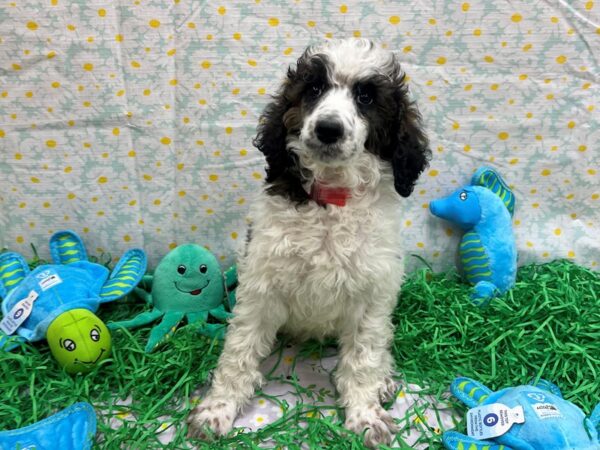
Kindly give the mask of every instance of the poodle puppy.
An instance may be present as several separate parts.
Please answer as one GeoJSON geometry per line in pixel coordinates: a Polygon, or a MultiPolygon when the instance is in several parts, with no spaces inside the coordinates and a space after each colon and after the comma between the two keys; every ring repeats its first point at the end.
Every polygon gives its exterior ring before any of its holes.
{"type": "Polygon", "coordinates": [[[380,402],[395,391],[392,376],[394,369],[390,348],[393,332],[391,318],[403,276],[401,237],[402,198],[410,195],[431,154],[418,110],[407,94],[405,78],[396,56],[365,39],[348,39],[309,47],[289,71],[280,89],[261,117],[254,145],[266,156],[266,183],[251,211],[252,223],[244,255],[239,259],[238,299],[209,393],[188,417],[190,438],[228,434],[237,415],[262,380],[258,363],[271,352],[278,331],[301,339],[334,336],[339,340],[339,363],[334,376],[340,403],[345,409],[345,427],[359,434],[365,430],[365,443],[369,446],[390,442],[397,427],[380,402]]]}

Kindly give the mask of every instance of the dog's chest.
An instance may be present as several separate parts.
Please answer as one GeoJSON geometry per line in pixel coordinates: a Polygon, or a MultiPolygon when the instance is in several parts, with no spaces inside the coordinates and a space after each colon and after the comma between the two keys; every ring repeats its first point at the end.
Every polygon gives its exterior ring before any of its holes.
{"type": "Polygon", "coordinates": [[[343,207],[320,207],[314,204],[305,205],[295,208],[278,199],[264,198],[260,210],[255,212],[252,230],[252,236],[245,259],[245,273],[243,278],[250,277],[257,286],[268,286],[286,306],[289,314],[285,329],[293,335],[319,337],[335,334],[348,311],[356,311],[371,301],[382,301],[373,295],[382,277],[389,279],[401,272],[399,240],[399,217],[392,212],[399,209],[397,203],[371,203],[367,206],[349,204],[343,207]]]}
{"type": "Polygon", "coordinates": [[[348,266],[365,251],[371,236],[379,231],[374,212],[356,211],[349,207],[341,208],[332,208],[312,207],[297,211],[289,211],[272,222],[271,227],[265,231],[274,239],[274,254],[296,260],[307,269],[318,267],[348,266]]]}
{"type": "Polygon", "coordinates": [[[314,204],[304,205],[298,208],[283,207],[276,209],[280,205],[271,203],[269,207],[271,215],[261,214],[262,220],[255,225],[260,237],[254,250],[256,256],[270,266],[269,272],[275,274],[278,286],[307,294],[328,290],[336,295],[358,289],[372,282],[374,273],[394,259],[400,251],[398,244],[399,226],[394,214],[381,204],[372,204],[368,207],[350,204],[344,207],[321,207],[314,204]]]}

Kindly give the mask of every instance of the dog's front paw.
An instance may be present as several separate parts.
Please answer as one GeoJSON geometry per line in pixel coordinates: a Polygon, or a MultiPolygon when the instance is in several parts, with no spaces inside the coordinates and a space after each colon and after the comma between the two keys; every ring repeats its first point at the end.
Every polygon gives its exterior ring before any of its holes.
{"type": "Polygon", "coordinates": [[[381,402],[384,403],[394,400],[398,391],[400,387],[400,383],[395,380],[391,377],[386,377],[382,385],[379,390],[379,397],[381,402]]]}
{"type": "Polygon", "coordinates": [[[345,427],[355,433],[360,434],[366,430],[364,437],[364,442],[367,447],[373,448],[380,444],[390,444],[394,434],[399,430],[390,414],[379,405],[372,405],[362,409],[355,408],[347,409],[346,416],[345,427]]]}
{"type": "Polygon", "coordinates": [[[212,399],[210,396],[204,399],[202,403],[194,408],[190,413],[187,420],[188,426],[188,438],[210,439],[214,436],[222,436],[228,433],[232,428],[236,413],[236,407],[234,403],[230,401],[219,399],[212,399]]]}

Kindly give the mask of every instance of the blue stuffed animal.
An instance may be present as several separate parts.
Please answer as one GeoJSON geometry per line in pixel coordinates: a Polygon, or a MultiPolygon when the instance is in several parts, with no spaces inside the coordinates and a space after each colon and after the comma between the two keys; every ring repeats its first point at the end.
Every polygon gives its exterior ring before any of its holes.
{"type": "Polygon", "coordinates": [[[96,430],[96,416],[93,408],[89,403],[79,402],[45,419],[26,427],[15,430],[0,431],[0,450],[24,450],[28,449],[43,450],[87,450],[91,449],[96,430]]]}
{"type": "Polygon", "coordinates": [[[515,205],[515,196],[498,174],[492,168],[482,167],[473,176],[470,184],[459,189],[446,198],[435,200],[430,203],[430,211],[434,215],[458,225],[465,231],[460,244],[459,254],[465,279],[475,285],[471,300],[478,306],[486,305],[495,295],[504,293],[514,285],[516,278],[517,255],[516,244],[512,228],[512,217],[515,205]]]}
{"type": "MultiPolygon", "coordinates": [[[[443,434],[443,445],[449,450],[600,450],[599,432],[600,420],[600,404],[597,405],[591,417],[587,418],[580,408],[568,401],[564,400],[558,387],[548,381],[542,380],[534,386],[530,385],[508,388],[495,392],[478,382],[468,378],[456,378],[452,384],[451,389],[452,394],[471,408],[494,404],[501,404],[511,409],[516,408],[523,413],[519,423],[515,423],[503,434],[487,440],[481,440],[452,431],[443,434]]],[[[492,412],[484,416],[479,431],[487,432],[486,427],[497,427],[500,418],[492,412]]],[[[469,417],[477,423],[477,415],[474,411],[469,417]]]]}
{"type": "Polygon", "coordinates": [[[146,270],[146,255],[141,249],[132,249],[125,253],[111,273],[105,266],[88,261],[85,248],[80,238],[73,231],[59,231],[50,238],[50,251],[55,264],[43,264],[31,271],[22,256],[12,252],[0,254],[0,296],[3,300],[1,306],[3,318],[0,322],[0,349],[11,350],[20,342],[27,341],[33,342],[47,338],[51,352],[60,364],[70,373],[89,371],[99,362],[108,357],[111,344],[110,334],[103,322],[94,314],[102,303],[116,300],[128,294],[140,281],[146,270]]]}

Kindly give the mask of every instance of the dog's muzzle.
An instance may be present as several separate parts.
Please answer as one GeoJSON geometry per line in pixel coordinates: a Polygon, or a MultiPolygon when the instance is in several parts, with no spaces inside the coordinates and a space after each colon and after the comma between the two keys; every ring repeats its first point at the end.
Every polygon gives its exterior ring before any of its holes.
{"type": "Polygon", "coordinates": [[[344,126],[340,119],[334,118],[324,118],[318,120],[315,125],[315,134],[319,141],[325,145],[329,145],[334,144],[343,138],[344,134],[344,126]]]}

